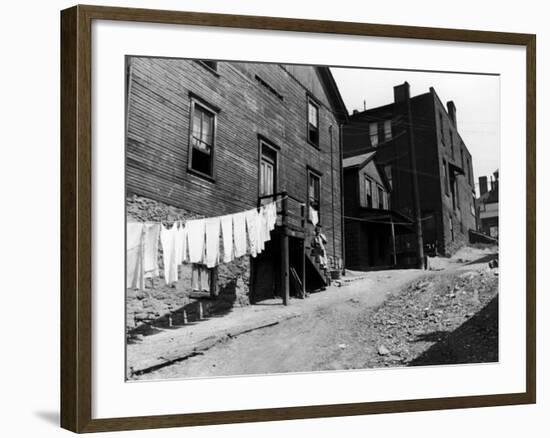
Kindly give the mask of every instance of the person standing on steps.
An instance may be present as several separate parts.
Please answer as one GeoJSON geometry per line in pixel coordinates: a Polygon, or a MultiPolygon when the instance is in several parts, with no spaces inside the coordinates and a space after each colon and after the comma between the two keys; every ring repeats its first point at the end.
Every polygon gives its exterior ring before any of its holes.
{"type": "Polygon", "coordinates": [[[327,244],[327,240],[326,236],[322,232],[322,228],[320,224],[317,224],[315,228],[315,234],[312,241],[312,254],[315,260],[326,273],[327,267],[327,259],[325,245],[327,244]]]}

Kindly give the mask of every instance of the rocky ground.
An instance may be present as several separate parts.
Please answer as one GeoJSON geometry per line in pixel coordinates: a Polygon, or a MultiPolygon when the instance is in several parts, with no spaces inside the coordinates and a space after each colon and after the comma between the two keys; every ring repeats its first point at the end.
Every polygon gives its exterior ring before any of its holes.
{"type": "MultiPolygon", "coordinates": [[[[463,257],[442,261],[438,270],[428,271],[411,270],[370,272],[357,276],[357,280],[344,287],[331,289],[311,296],[307,299],[294,301],[286,308],[272,302],[242,310],[243,315],[230,313],[216,321],[212,319],[203,324],[225,324],[233,317],[238,321],[255,311],[260,317],[257,330],[246,330],[236,335],[229,335],[225,332],[209,336],[209,347],[134,378],[155,379],[351,369],[386,367],[489,362],[498,361],[498,268],[489,268],[488,262],[496,258],[494,251],[476,250],[463,257]],[[281,312],[280,323],[265,324],[266,318],[281,312]],[[282,313],[293,311],[291,316],[282,313]]],[[[162,344],[163,335],[173,345],[188,334],[173,332],[144,339],[153,354],[162,344]]],[[[131,345],[130,358],[135,354],[136,360],[147,345],[131,345]]],[[[192,328],[196,332],[201,329],[201,325],[192,328]]]]}
{"type": "Polygon", "coordinates": [[[491,362],[498,361],[498,274],[496,270],[486,269],[474,271],[457,271],[426,277],[414,282],[401,292],[393,295],[381,306],[373,312],[360,319],[365,340],[369,345],[376,346],[376,350],[368,355],[365,364],[366,368],[397,365],[425,365],[491,362]]]}

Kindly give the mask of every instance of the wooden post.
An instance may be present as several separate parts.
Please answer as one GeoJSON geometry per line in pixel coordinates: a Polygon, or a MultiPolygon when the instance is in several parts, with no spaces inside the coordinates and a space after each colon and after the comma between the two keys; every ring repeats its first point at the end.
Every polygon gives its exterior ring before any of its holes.
{"type": "Polygon", "coordinates": [[[289,274],[289,239],[287,227],[288,201],[287,192],[282,192],[282,202],[281,200],[282,207],[281,218],[282,222],[281,231],[281,293],[284,305],[288,305],[290,293],[289,274]]]}
{"type": "Polygon", "coordinates": [[[183,323],[185,326],[188,322],[188,319],[186,310],[183,310],[183,323]]]}
{"type": "Polygon", "coordinates": [[[393,220],[393,218],[391,218],[391,230],[392,238],[393,256],[394,266],[398,265],[397,264],[396,245],[395,234],[395,230],[393,220]]]}

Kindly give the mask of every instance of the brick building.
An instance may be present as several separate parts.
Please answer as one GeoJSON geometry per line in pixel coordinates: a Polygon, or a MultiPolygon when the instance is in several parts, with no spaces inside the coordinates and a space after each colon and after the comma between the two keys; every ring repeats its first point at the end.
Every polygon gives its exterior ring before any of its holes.
{"type": "Polygon", "coordinates": [[[493,238],[498,238],[499,222],[499,190],[498,186],[499,178],[499,171],[496,170],[490,180],[489,182],[487,176],[479,176],[479,186],[480,196],[476,201],[476,205],[478,217],[478,231],[493,238]]]}
{"type": "Polygon", "coordinates": [[[253,301],[285,295],[285,288],[313,287],[319,273],[309,256],[309,246],[314,230],[307,214],[311,208],[317,211],[326,236],[329,268],[335,270],[342,265],[343,247],[342,238],[340,172],[341,168],[341,125],[346,121],[347,112],[328,68],[304,66],[128,57],[128,77],[126,169],[127,217],[145,220],[166,219],[166,211],[179,218],[220,216],[246,210],[272,200],[279,201],[277,226],[262,255],[254,259],[239,260],[219,267],[218,283],[236,276],[244,278],[253,301]]]}
{"type": "MultiPolygon", "coordinates": [[[[426,93],[410,98],[408,82],[394,88],[394,102],[387,105],[358,112],[354,112],[344,130],[344,157],[349,157],[376,150],[375,162],[384,172],[391,187],[391,209],[409,218],[414,218],[413,187],[409,146],[411,132],[414,143],[424,246],[440,254],[449,255],[468,242],[470,229],[476,229],[474,200],[475,196],[472,157],[460,135],[455,106],[452,100],[444,106],[433,87],[426,93]],[[410,101],[411,121],[408,116],[408,102],[410,101]]],[[[403,244],[408,251],[416,246],[415,234],[409,234],[408,239],[403,235],[403,244]]]]}

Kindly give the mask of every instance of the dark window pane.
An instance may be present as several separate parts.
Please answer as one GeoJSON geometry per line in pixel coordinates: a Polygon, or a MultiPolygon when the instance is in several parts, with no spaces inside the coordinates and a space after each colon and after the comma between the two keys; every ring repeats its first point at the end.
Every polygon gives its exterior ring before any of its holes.
{"type": "Polygon", "coordinates": [[[211,156],[209,153],[205,153],[198,149],[193,148],[192,153],[192,168],[197,171],[205,174],[210,175],[211,173],[211,156]]]}

